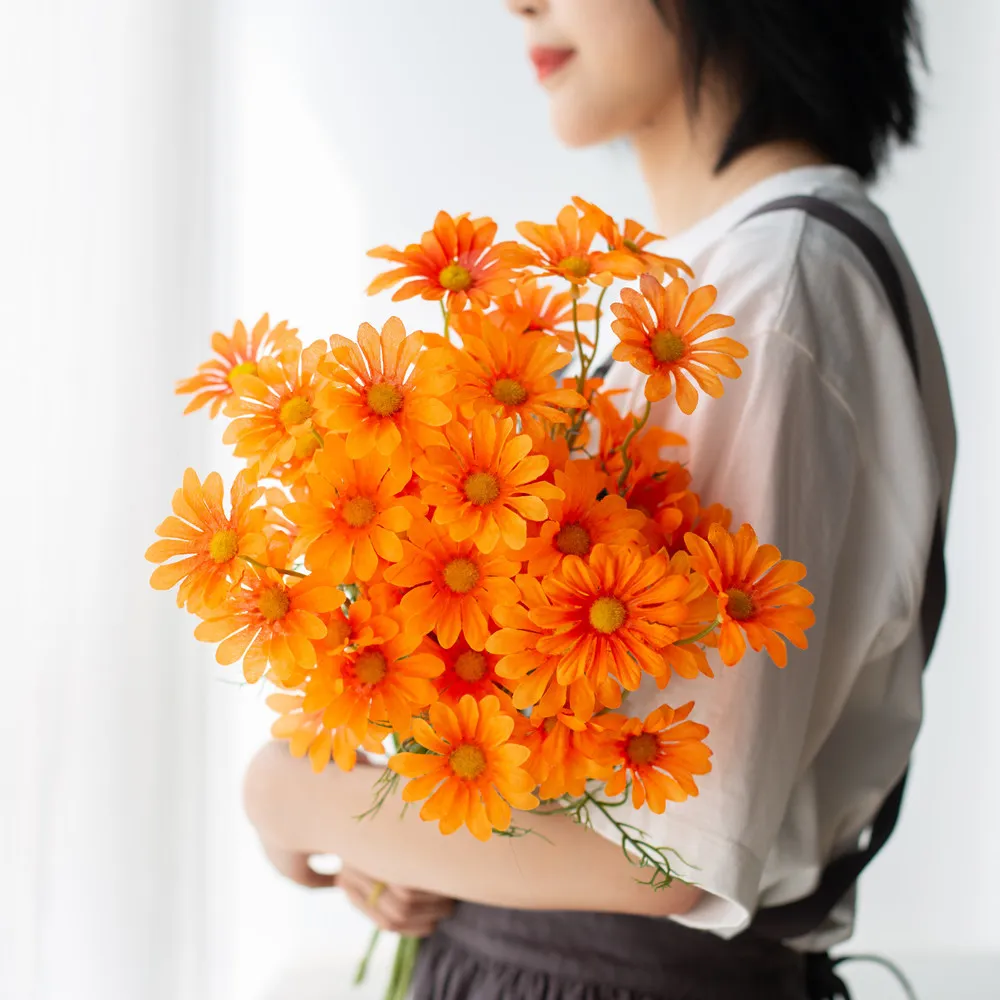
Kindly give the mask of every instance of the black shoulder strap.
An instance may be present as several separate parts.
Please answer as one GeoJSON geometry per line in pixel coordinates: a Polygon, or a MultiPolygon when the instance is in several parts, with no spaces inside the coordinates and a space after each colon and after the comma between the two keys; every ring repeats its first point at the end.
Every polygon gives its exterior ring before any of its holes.
{"type": "MultiPolygon", "coordinates": [[[[759,910],[751,925],[752,933],[783,941],[804,935],[816,929],[853,886],[863,870],[887,841],[897,822],[907,776],[905,772],[881,806],[872,824],[867,845],[834,859],[825,869],[816,890],[810,896],[783,905],[759,910]]],[[[779,210],[800,210],[840,231],[858,247],[883,285],[892,308],[918,383],[920,372],[913,325],[901,277],[886,247],[873,231],[848,211],[832,203],[816,197],[794,196],[771,202],[754,211],[747,219],[779,210]]],[[[946,593],[943,517],[939,508],[930,550],[921,607],[921,623],[925,665],[933,649],[943,612],[946,593]]]]}

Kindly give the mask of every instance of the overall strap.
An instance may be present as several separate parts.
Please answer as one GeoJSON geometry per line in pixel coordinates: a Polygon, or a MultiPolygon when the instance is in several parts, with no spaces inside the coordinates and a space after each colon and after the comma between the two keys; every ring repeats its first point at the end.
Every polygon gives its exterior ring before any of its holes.
{"type": "MultiPolygon", "coordinates": [[[[862,871],[887,841],[897,822],[907,776],[905,772],[883,803],[873,821],[867,845],[834,859],[824,870],[816,890],[807,897],[783,905],[760,909],[751,924],[751,932],[776,940],[792,939],[814,931],[855,884],[862,871]]],[[[817,197],[793,196],[773,201],[756,210],[747,219],[775,211],[800,210],[840,231],[860,250],[883,286],[894,313],[918,385],[921,378],[914,328],[901,276],[881,238],[854,215],[835,204],[817,197]]],[[[944,608],[946,592],[943,514],[938,508],[926,573],[920,613],[925,666],[933,650],[944,608]]]]}

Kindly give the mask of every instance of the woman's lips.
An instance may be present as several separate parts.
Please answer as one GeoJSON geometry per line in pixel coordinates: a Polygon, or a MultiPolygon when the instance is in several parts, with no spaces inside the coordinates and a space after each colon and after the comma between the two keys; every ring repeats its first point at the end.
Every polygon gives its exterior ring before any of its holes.
{"type": "Polygon", "coordinates": [[[529,52],[530,58],[535,67],[538,80],[542,81],[557,71],[571,59],[575,53],[573,49],[563,49],[543,47],[534,47],[529,52]]]}

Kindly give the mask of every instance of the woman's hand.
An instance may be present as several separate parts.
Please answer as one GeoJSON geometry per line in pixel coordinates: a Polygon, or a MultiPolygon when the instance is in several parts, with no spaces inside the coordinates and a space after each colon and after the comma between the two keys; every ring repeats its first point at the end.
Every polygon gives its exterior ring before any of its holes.
{"type": "Polygon", "coordinates": [[[351,903],[382,929],[405,936],[418,937],[428,936],[440,920],[450,915],[456,903],[453,899],[400,886],[388,885],[367,875],[359,870],[346,865],[336,874],[320,874],[309,865],[309,855],[301,852],[284,850],[261,841],[266,855],[278,872],[292,881],[307,888],[321,888],[338,887],[343,889],[351,903]]]}
{"type": "MultiPolygon", "coordinates": [[[[265,746],[255,757],[248,770],[244,791],[246,813],[256,829],[267,858],[279,873],[297,884],[309,888],[342,887],[351,902],[380,928],[407,936],[420,937],[430,934],[437,922],[450,914],[454,906],[454,899],[433,893],[382,882],[347,864],[335,875],[318,873],[308,863],[315,852],[302,849],[303,839],[293,834],[301,824],[292,823],[292,830],[280,832],[288,815],[288,804],[278,792],[288,789],[288,767],[298,765],[296,772],[309,779],[314,787],[303,805],[308,809],[323,786],[315,787],[315,778],[301,761],[292,761],[284,744],[272,743],[265,746]]],[[[366,757],[359,757],[359,766],[375,768],[366,757]]]]}
{"type": "Polygon", "coordinates": [[[382,929],[405,936],[427,937],[440,920],[450,915],[456,902],[452,899],[423,891],[383,883],[368,876],[357,869],[345,865],[335,878],[335,884],[344,890],[352,904],[382,929]]]}

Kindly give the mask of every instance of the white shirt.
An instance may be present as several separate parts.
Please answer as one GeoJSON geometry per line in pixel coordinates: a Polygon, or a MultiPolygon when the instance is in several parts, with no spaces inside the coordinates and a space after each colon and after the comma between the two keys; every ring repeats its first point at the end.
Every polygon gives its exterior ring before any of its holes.
{"type": "MultiPolygon", "coordinates": [[[[695,413],[685,418],[671,398],[654,405],[652,420],[686,435],[691,453],[684,455],[703,503],[722,502],[733,510],[733,529],[746,520],[787,558],[805,562],[817,620],[805,652],[790,646],[785,670],[751,650],[731,669],[709,652],[716,678],[672,679],[663,693],[648,681],[624,702],[629,714],[641,716],[665,701],[675,707],[694,699],[692,718],[709,725],[714,770],[699,780],[700,794],[658,816],[645,809],[624,817],[644,829],[651,843],[673,847],[695,869],[692,878],[707,894],[678,922],[729,937],[745,928],[756,908],[798,899],[812,892],[828,859],[856,846],[885,796],[904,771],[920,722],[922,657],[919,610],[935,513],[942,498],[947,509],[955,452],[953,416],[938,340],[918,286],[882,212],[869,201],[857,176],[845,167],[805,167],[767,178],[667,244],[662,252],[688,261],[699,284],[714,284],[719,294],[714,310],[736,317],[730,334],[749,348],[740,379],[726,380],[721,400],[702,395],[695,413]],[[843,234],[799,211],[781,211],[739,223],[759,205],[792,194],[816,194],[849,209],[885,240],[903,276],[916,330],[922,385],[919,394],[898,327],[880,282],[856,247],[843,234]]],[[[851,935],[854,898],[846,900],[819,931],[792,944],[809,949],[825,948],[851,935]]],[[[614,364],[608,383],[632,388],[629,409],[641,410],[643,378],[628,365],[614,364]]],[[[598,832],[617,841],[614,829],[595,815],[598,832]]]]}

